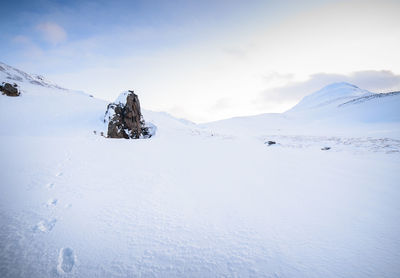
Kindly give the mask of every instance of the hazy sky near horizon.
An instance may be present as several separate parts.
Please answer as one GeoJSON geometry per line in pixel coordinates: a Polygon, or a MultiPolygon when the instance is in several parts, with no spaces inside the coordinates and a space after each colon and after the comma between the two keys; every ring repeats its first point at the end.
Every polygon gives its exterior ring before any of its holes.
{"type": "Polygon", "coordinates": [[[113,101],[122,90],[133,89],[138,93],[143,107],[151,110],[166,111],[175,116],[198,122],[216,120],[229,117],[272,112],[282,112],[290,108],[304,96],[332,82],[346,81],[370,90],[381,91],[400,90],[400,57],[398,49],[400,42],[400,1],[390,0],[336,1],[331,0],[287,1],[184,0],[146,1],[51,1],[47,0],[27,1],[16,1],[2,2],[0,57],[1,61],[31,73],[41,74],[64,87],[82,90],[101,98],[113,101]]]}

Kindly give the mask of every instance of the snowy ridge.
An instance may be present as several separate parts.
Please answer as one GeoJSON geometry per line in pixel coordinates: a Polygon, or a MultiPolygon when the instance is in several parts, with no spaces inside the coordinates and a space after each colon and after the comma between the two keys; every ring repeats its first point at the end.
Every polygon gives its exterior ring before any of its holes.
{"type": "MultiPolygon", "coordinates": [[[[325,127],[334,126],[337,128],[347,127],[348,129],[357,128],[359,124],[380,123],[387,123],[392,124],[392,129],[397,132],[400,121],[400,94],[395,93],[383,94],[379,94],[358,88],[357,86],[346,83],[335,83],[325,87],[318,91],[310,95],[303,98],[298,104],[288,111],[284,113],[294,119],[294,121],[299,120],[302,122],[315,123],[321,128],[326,129],[325,127]]],[[[370,130],[367,124],[366,128],[370,130]]]]}
{"type": "Polygon", "coordinates": [[[327,86],[318,91],[311,94],[305,97],[296,105],[288,111],[288,113],[311,109],[322,108],[325,106],[334,105],[345,102],[352,99],[362,97],[369,96],[375,94],[365,90],[361,89],[354,85],[344,82],[334,83],[327,86]]]}
{"type": "Polygon", "coordinates": [[[58,85],[47,80],[42,76],[40,75],[29,74],[20,70],[0,62],[0,77],[2,80],[2,82],[8,82],[12,83],[14,82],[18,84],[20,82],[28,82],[32,84],[55,89],[66,90],[66,89],[59,86],[58,85]]]}
{"type": "Polygon", "coordinates": [[[351,104],[357,104],[377,98],[391,97],[400,95],[400,92],[390,92],[388,93],[382,93],[365,96],[357,98],[354,99],[347,102],[343,103],[338,106],[339,107],[351,104]]]}

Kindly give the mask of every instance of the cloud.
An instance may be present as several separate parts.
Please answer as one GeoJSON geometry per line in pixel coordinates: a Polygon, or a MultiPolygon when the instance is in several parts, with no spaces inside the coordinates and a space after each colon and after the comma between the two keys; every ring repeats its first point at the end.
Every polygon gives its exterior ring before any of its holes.
{"type": "Polygon", "coordinates": [[[271,86],[276,87],[282,86],[293,80],[295,76],[294,74],[284,74],[273,71],[270,72],[262,75],[261,74],[262,79],[271,87],[271,86]]]}
{"type": "Polygon", "coordinates": [[[349,76],[348,82],[352,82],[356,85],[360,87],[371,91],[378,92],[385,92],[389,91],[400,90],[400,75],[395,75],[392,71],[384,70],[380,71],[376,71],[370,70],[372,71],[364,71],[356,72],[349,76]]]}
{"type": "MultiPolygon", "coordinates": [[[[310,78],[304,81],[290,82],[285,85],[265,90],[253,102],[259,109],[272,110],[277,106],[286,110],[293,106],[305,96],[314,92],[329,84],[336,82],[347,82],[355,85],[363,89],[366,89],[373,92],[386,92],[400,90],[400,76],[388,70],[377,71],[373,70],[366,71],[358,71],[347,75],[341,74],[318,73],[310,76],[310,78]]],[[[284,112],[282,111],[269,111],[272,112],[284,112]]]]}
{"type": "Polygon", "coordinates": [[[66,31],[59,25],[55,23],[51,22],[46,22],[37,25],[36,28],[41,34],[44,40],[54,45],[56,45],[65,41],[66,41],[67,35],[66,31]]]}
{"type": "Polygon", "coordinates": [[[210,111],[214,112],[217,111],[228,109],[232,106],[232,99],[227,97],[225,97],[216,101],[214,105],[210,108],[210,111]]]}

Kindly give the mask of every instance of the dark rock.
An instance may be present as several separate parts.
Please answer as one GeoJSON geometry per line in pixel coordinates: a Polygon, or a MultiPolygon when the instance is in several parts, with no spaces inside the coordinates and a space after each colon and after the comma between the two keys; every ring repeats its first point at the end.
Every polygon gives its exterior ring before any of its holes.
{"type": "Polygon", "coordinates": [[[120,96],[119,101],[121,102],[114,103],[110,103],[107,108],[104,121],[107,122],[108,120],[108,126],[107,137],[112,138],[119,138],[132,139],[147,138],[152,137],[148,127],[146,127],[141,112],[139,100],[137,95],[132,91],[127,92],[122,94],[122,100],[120,96]]]}
{"type": "Polygon", "coordinates": [[[267,141],[263,144],[267,144],[269,146],[276,144],[276,142],[274,141],[267,141]]]}
{"type": "Polygon", "coordinates": [[[13,97],[21,95],[17,88],[17,84],[12,85],[9,83],[3,83],[2,87],[1,85],[0,87],[0,91],[1,91],[3,95],[11,96],[13,97]]]}
{"type": "Polygon", "coordinates": [[[325,147],[321,148],[321,150],[330,150],[332,148],[330,147],[325,147]]]}

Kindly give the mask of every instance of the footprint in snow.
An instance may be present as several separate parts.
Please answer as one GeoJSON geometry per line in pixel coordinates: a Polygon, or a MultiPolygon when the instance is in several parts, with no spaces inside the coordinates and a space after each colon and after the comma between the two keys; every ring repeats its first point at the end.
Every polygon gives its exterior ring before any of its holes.
{"type": "Polygon", "coordinates": [[[63,274],[71,272],[74,266],[76,261],[76,257],[74,253],[73,249],[66,247],[68,248],[62,248],[59,253],[58,263],[57,268],[57,270],[59,274],[63,274]]]}
{"type": "Polygon", "coordinates": [[[58,201],[57,199],[53,198],[52,198],[48,200],[46,204],[47,207],[55,207],[57,205],[58,201]]]}
{"type": "Polygon", "coordinates": [[[63,175],[63,174],[64,173],[60,172],[55,175],[58,177],[59,177],[63,175]]]}
{"type": "Polygon", "coordinates": [[[49,189],[52,189],[54,187],[54,183],[49,183],[45,186],[49,189]]]}
{"type": "Polygon", "coordinates": [[[47,220],[42,220],[35,225],[34,229],[35,231],[46,232],[50,232],[54,227],[57,221],[57,219],[53,218],[55,219],[47,220]]]}

